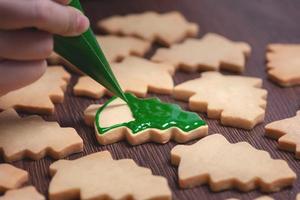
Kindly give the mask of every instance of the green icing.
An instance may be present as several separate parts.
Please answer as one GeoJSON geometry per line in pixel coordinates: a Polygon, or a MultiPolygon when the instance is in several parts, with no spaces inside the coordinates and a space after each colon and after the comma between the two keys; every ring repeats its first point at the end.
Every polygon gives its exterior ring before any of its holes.
{"type": "Polygon", "coordinates": [[[167,129],[171,127],[176,127],[180,129],[185,132],[187,132],[207,124],[195,113],[182,110],[178,105],[174,104],[163,103],[157,98],[140,99],[129,93],[124,93],[129,103],[129,106],[135,120],[119,124],[114,125],[109,127],[101,127],[99,123],[99,117],[104,109],[113,101],[118,97],[113,97],[108,101],[100,108],[98,110],[96,114],[95,121],[96,126],[98,133],[103,134],[110,130],[118,127],[125,126],[132,130],[132,133],[135,134],[146,129],[150,128],[154,128],[158,129],[163,130],[167,129]]]}

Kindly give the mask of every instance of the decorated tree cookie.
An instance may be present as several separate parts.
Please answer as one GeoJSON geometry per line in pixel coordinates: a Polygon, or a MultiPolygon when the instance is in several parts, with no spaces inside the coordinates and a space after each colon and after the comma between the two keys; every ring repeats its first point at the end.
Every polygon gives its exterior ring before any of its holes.
{"type": "Polygon", "coordinates": [[[195,71],[200,70],[200,71],[225,69],[236,72],[240,72],[244,71],[245,67],[246,60],[246,56],[250,54],[251,48],[249,44],[242,42],[234,42],[222,36],[210,33],[205,35],[202,39],[188,39],[180,44],[175,44],[170,47],[172,48],[159,48],[151,59],[153,61],[172,64],[174,66],[174,70],[179,68],[188,71],[195,71]]]}
{"type": "Polygon", "coordinates": [[[33,83],[20,89],[12,91],[5,95],[0,97],[0,110],[5,110],[9,108],[12,108],[32,113],[45,114],[52,114],[54,111],[54,103],[62,103],[64,98],[64,92],[66,88],[68,82],[70,78],[70,74],[68,73],[61,67],[55,66],[57,67],[48,67],[44,75],[40,79],[33,83]]]}
{"type": "Polygon", "coordinates": [[[273,192],[278,191],[284,187],[292,185],[296,179],[296,175],[289,167],[286,161],[282,160],[276,160],[271,158],[268,152],[256,149],[246,142],[241,142],[233,144],[229,143],[221,134],[215,134],[206,137],[200,140],[196,143],[192,145],[178,145],[173,148],[171,152],[171,162],[178,167],[179,184],[181,188],[189,188],[204,184],[208,184],[212,191],[220,191],[233,188],[246,192],[259,187],[261,191],[268,192],[273,192]]]}
{"type": "Polygon", "coordinates": [[[145,12],[138,14],[131,14],[124,16],[113,16],[99,21],[98,26],[103,30],[109,33],[127,35],[136,36],[152,42],[155,41],[167,46],[180,41],[187,37],[192,37],[197,35],[198,31],[198,24],[188,22],[179,12],[172,12],[160,14],[153,12],[145,12]]]}
{"type": "Polygon", "coordinates": [[[247,129],[251,129],[258,123],[263,122],[265,113],[267,90],[261,89],[262,80],[258,78],[229,75],[223,75],[218,72],[203,72],[200,78],[187,81],[176,86],[173,91],[173,96],[177,99],[189,101],[189,108],[194,111],[206,112],[209,118],[216,119],[220,119],[223,125],[247,129]]]}
{"type": "Polygon", "coordinates": [[[0,152],[3,152],[3,156],[6,161],[14,161],[27,157],[36,160],[48,155],[56,159],[62,158],[73,153],[82,151],[83,147],[83,141],[73,128],[61,128],[57,122],[47,122],[38,116],[32,116],[23,118],[19,117],[15,111],[11,109],[0,113],[0,152]]]}
{"type": "MultiPolygon", "coordinates": [[[[116,63],[111,65],[113,71],[121,86],[123,90],[127,92],[131,92],[140,97],[145,97],[148,91],[155,92],[153,93],[171,94],[173,87],[172,73],[171,66],[167,64],[160,64],[154,63],[145,59],[140,58],[131,56],[126,58],[120,63],[116,63]]],[[[106,94],[109,94],[108,90],[88,76],[80,77],[78,82],[74,88],[74,94],[78,96],[87,96],[93,98],[99,98],[106,94]]]]}
{"type": "Polygon", "coordinates": [[[275,139],[278,139],[279,147],[281,149],[293,152],[295,152],[295,154],[296,158],[300,159],[300,111],[298,111],[296,115],[296,116],[289,118],[281,120],[275,121],[266,125],[265,129],[266,133],[266,135],[275,139]]]}
{"type": "Polygon", "coordinates": [[[28,186],[18,189],[10,190],[5,193],[6,194],[1,197],[0,196],[0,200],[45,200],[45,197],[40,194],[33,186],[28,186]]]}
{"type": "Polygon", "coordinates": [[[132,109],[124,102],[119,98],[113,98],[102,106],[96,105],[91,105],[85,112],[85,122],[89,125],[95,125],[96,136],[99,143],[102,144],[109,144],[123,140],[125,137],[129,143],[135,145],[151,141],[161,143],[165,143],[172,139],[180,143],[189,141],[193,139],[206,136],[208,131],[208,127],[204,121],[195,113],[183,111],[178,105],[162,103],[162,102],[155,98],[147,99],[139,99],[130,94],[126,94],[127,98],[130,102],[132,109]]]}
{"type": "Polygon", "coordinates": [[[268,44],[266,58],[268,62],[267,65],[268,74],[269,78],[278,84],[285,87],[291,86],[298,85],[300,84],[300,44],[270,44],[269,46],[268,44]]]}
{"type": "Polygon", "coordinates": [[[86,156],[72,161],[66,160],[60,160],[54,163],[50,167],[50,172],[53,177],[50,183],[49,190],[49,196],[50,200],[90,199],[128,199],[139,200],[143,199],[164,200],[171,200],[171,193],[166,179],[162,177],[153,175],[149,169],[138,166],[132,159],[113,160],[109,152],[107,151],[103,151],[86,156]]]}
{"type": "Polygon", "coordinates": [[[24,170],[17,168],[12,165],[8,164],[0,164],[0,193],[2,193],[6,191],[7,190],[14,189],[18,188],[26,182],[28,181],[28,172],[24,170]]]}

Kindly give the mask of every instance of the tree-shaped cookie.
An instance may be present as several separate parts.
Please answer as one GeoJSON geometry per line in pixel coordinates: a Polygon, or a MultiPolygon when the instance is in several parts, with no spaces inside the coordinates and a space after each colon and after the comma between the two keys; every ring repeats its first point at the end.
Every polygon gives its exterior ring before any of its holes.
{"type": "Polygon", "coordinates": [[[50,167],[50,172],[53,177],[50,183],[49,190],[49,196],[50,200],[89,199],[131,199],[135,200],[146,199],[168,200],[171,199],[171,193],[166,179],[162,177],[153,175],[150,169],[138,166],[134,161],[129,159],[113,160],[109,152],[107,151],[103,151],[86,156],[72,161],[64,160],[60,160],[54,163],[50,167]]]}
{"type": "MultiPolygon", "coordinates": [[[[131,37],[124,37],[109,35],[105,36],[96,36],[97,40],[99,43],[107,59],[110,63],[114,62],[119,61],[130,55],[142,56],[150,49],[151,45],[150,41],[145,41],[137,38],[131,37]]],[[[62,64],[78,72],[78,69],[74,67],[74,66],[57,54],[56,53],[52,53],[50,57],[48,58],[48,62],[51,64],[62,64]]]]}
{"type": "Polygon", "coordinates": [[[266,125],[265,129],[266,133],[266,135],[275,139],[278,139],[279,147],[281,149],[292,152],[296,152],[295,153],[296,158],[300,159],[300,111],[298,111],[296,115],[296,116],[289,118],[281,120],[275,121],[266,125]]]}
{"type": "Polygon", "coordinates": [[[0,193],[2,193],[6,191],[6,190],[15,189],[19,187],[28,181],[28,172],[24,170],[17,168],[12,165],[8,164],[0,164],[0,193]]]}
{"type": "Polygon", "coordinates": [[[267,62],[268,77],[275,82],[280,85],[286,87],[290,86],[299,85],[300,83],[300,44],[296,45],[297,44],[270,44],[267,48],[267,52],[266,56],[267,62]]]}
{"type": "Polygon", "coordinates": [[[40,194],[33,186],[29,186],[18,189],[10,190],[6,192],[4,196],[0,197],[0,200],[45,200],[45,197],[40,194]]]}
{"type": "Polygon", "coordinates": [[[214,134],[204,138],[192,145],[176,145],[171,151],[171,162],[175,165],[179,165],[178,170],[179,182],[180,188],[189,188],[204,184],[208,184],[212,191],[220,191],[233,188],[246,192],[258,188],[264,192],[273,192],[278,191],[284,187],[292,185],[296,178],[296,174],[290,169],[286,161],[271,158],[268,152],[256,149],[246,142],[241,142],[233,144],[229,143],[225,138],[225,137],[219,134],[214,134]]]}
{"type": "MultiPolygon", "coordinates": [[[[172,94],[173,84],[172,76],[173,72],[170,65],[166,64],[160,64],[154,63],[145,59],[132,56],[126,58],[121,62],[112,64],[111,67],[123,90],[127,92],[131,92],[140,97],[145,97],[148,91],[155,92],[153,93],[172,94]]],[[[78,82],[74,88],[74,94],[78,96],[86,96],[97,99],[101,97],[106,94],[109,94],[108,90],[95,81],[89,77],[85,76],[80,77],[78,82]]]]}
{"type": "Polygon", "coordinates": [[[267,91],[260,88],[262,84],[262,79],[257,78],[229,75],[223,75],[218,72],[203,72],[200,78],[188,81],[185,82],[176,86],[173,91],[173,96],[178,99],[189,101],[189,108],[194,111],[207,112],[208,118],[221,119],[221,124],[229,126],[247,129],[252,129],[257,124],[263,121],[265,113],[267,91]]]}
{"type": "Polygon", "coordinates": [[[202,39],[188,39],[180,44],[175,44],[171,46],[171,48],[159,48],[151,59],[152,60],[158,62],[169,63],[173,65],[175,69],[179,68],[188,71],[195,71],[200,70],[200,71],[225,69],[236,72],[242,72],[245,68],[246,56],[250,54],[251,50],[250,45],[244,42],[234,42],[222,36],[211,33],[205,35],[202,39]]]}
{"type": "Polygon", "coordinates": [[[180,41],[187,37],[193,37],[197,35],[198,31],[198,24],[188,22],[179,12],[172,12],[160,14],[153,12],[145,12],[138,14],[132,14],[124,16],[113,16],[102,20],[98,22],[98,26],[105,31],[109,33],[136,36],[152,42],[155,41],[167,46],[180,41]]]}
{"type": "Polygon", "coordinates": [[[73,128],[61,128],[57,122],[47,122],[38,116],[33,116],[22,118],[21,119],[14,110],[11,109],[0,113],[0,152],[3,152],[3,156],[6,161],[12,161],[19,160],[25,157],[36,160],[48,155],[56,159],[62,158],[71,154],[82,151],[83,145],[83,141],[73,128]]]}
{"type": "MultiPolygon", "coordinates": [[[[94,124],[96,133],[96,138],[100,144],[110,144],[125,139],[132,145],[136,145],[152,141],[159,143],[166,143],[171,139],[181,143],[206,136],[208,131],[208,127],[204,121],[195,113],[184,111],[177,105],[173,104],[168,104],[160,102],[158,99],[154,98],[143,100],[143,105],[139,106],[135,106],[135,112],[140,113],[141,118],[135,118],[128,105],[119,98],[114,97],[102,106],[98,105],[91,105],[84,111],[85,118],[85,122],[90,126],[94,124]],[[142,116],[148,116],[145,118],[142,116]]],[[[133,98],[133,96],[126,94],[128,99],[133,98]]]]}
{"type": "Polygon", "coordinates": [[[62,103],[64,98],[64,92],[66,88],[68,82],[70,78],[70,74],[68,73],[61,67],[55,66],[57,67],[48,67],[44,75],[40,79],[33,83],[27,86],[17,90],[12,91],[5,95],[0,97],[0,110],[5,110],[9,108],[12,108],[32,113],[47,114],[52,114],[54,111],[54,103],[62,103]]]}

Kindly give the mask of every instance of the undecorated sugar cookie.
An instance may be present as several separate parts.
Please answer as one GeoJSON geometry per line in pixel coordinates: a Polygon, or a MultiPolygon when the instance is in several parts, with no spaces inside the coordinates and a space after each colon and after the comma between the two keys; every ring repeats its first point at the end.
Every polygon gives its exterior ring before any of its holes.
{"type": "Polygon", "coordinates": [[[18,189],[10,190],[6,192],[4,196],[0,197],[0,200],[45,200],[45,197],[40,194],[33,186],[29,186],[18,189]]]}
{"type": "Polygon", "coordinates": [[[109,33],[136,36],[152,42],[155,41],[167,46],[180,41],[187,37],[193,37],[197,35],[198,31],[198,24],[188,22],[179,12],[170,12],[162,14],[159,14],[155,12],[145,12],[138,14],[132,14],[124,16],[113,16],[102,20],[98,22],[98,27],[105,31],[109,33]]]}
{"type": "Polygon", "coordinates": [[[267,46],[267,51],[266,58],[268,63],[267,64],[268,75],[271,80],[282,86],[287,87],[291,86],[298,85],[300,84],[300,44],[271,44],[267,46]]]}
{"type": "Polygon", "coordinates": [[[264,192],[275,192],[280,190],[284,187],[292,185],[296,178],[296,174],[291,170],[286,161],[271,158],[268,152],[256,149],[249,144],[250,143],[242,142],[232,144],[227,141],[224,136],[218,134],[214,134],[204,138],[192,145],[176,145],[171,151],[171,161],[173,165],[179,166],[178,168],[179,184],[181,188],[190,188],[207,183],[212,191],[220,191],[235,188],[241,191],[246,192],[258,188],[264,192]]]}
{"type": "MultiPolygon", "coordinates": [[[[117,63],[110,65],[123,90],[127,92],[131,92],[140,97],[145,97],[148,92],[152,92],[162,94],[171,94],[174,86],[172,77],[172,73],[171,66],[167,64],[160,64],[154,63],[145,59],[132,56],[125,58],[121,63],[117,63]]],[[[108,90],[97,82],[87,76],[82,76],[84,77],[80,77],[78,82],[74,88],[74,94],[77,96],[85,96],[97,99],[101,97],[106,94],[110,94],[108,90]]]]}
{"type": "Polygon", "coordinates": [[[264,120],[265,112],[267,91],[261,88],[262,84],[262,80],[258,78],[229,75],[223,75],[218,72],[203,72],[200,78],[187,81],[176,86],[173,91],[173,96],[177,99],[189,101],[189,108],[194,111],[206,112],[209,118],[221,120],[221,124],[238,128],[251,129],[256,125],[264,120]]]}
{"type": "Polygon", "coordinates": [[[13,189],[19,188],[21,186],[26,182],[28,181],[28,172],[24,170],[17,168],[12,165],[8,164],[0,164],[0,193],[2,193],[8,190],[13,189]]]}
{"type": "Polygon", "coordinates": [[[291,152],[295,152],[295,154],[296,158],[300,159],[300,111],[298,111],[296,115],[296,116],[289,118],[272,122],[266,125],[265,129],[266,133],[266,136],[276,139],[278,139],[279,147],[281,149],[286,150],[291,152]]]}
{"type": "Polygon", "coordinates": [[[47,155],[48,155],[56,159],[62,158],[71,154],[82,151],[83,147],[83,141],[73,128],[61,128],[57,122],[47,122],[38,116],[31,116],[23,118],[19,117],[17,113],[11,109],[10,110],[4,111],[0,113],[0,152],[3,152],[3,156],[6,161],[14,161],[26,158],[30,158],[35,160],[40,159],[47,155]]]}
{"type": "MultiPolygon", "coordinates": [[[[208,127],[204,121],[195,113],[184,111],[177,105],[162,103],[157,98],[147,99],[142,101],[138,99],[138,104],[135,104],[134,111],[136,113],[132,113],[128,105],[119,98],[114,97],[101,107],[98,105],[92,105],[87,108],[85,112],[85,122],[89,125],[94,125],[97,139],[100,144],[109,144],[117,142],[121,140],[126,139],[130,144],[135,145],[153,141],[159,143],[166,143],[171,139],[181,143],[206,136],[208,131],[208,127]],[[134,114],[139,115],[139,118],[134,119],[134,114]]],[[[131,95],[126,94],[128,99],[137,99],[131,95]]]]}
{"type": "Polygon", "coordinates": [[[175,44],[170,47],[172,48],[159,48],[151,59],[156,62],[168,63],[174,65],[174,70],[179,68],[188,71],[205,71],[218,70],[222,69],[229,70],[235,72],[243,72],[245,68],[246,58],[250,53],[251,49],[250,45],[244,42],[234,42],[222,36],[210,33],[205,35],[202,39],[188,39],[180,44],[175,44]]]}
{"type": "Polygon", "coordinates": [[[103,151],[86,156],[72,161],[66,160],[61,160],[57,161],[50,166],[50,172],[53,177],[50,183],[49,190],[49,196],[50,200],[90,199],[127,199],[140,200],[144,199],[163,200],[171,200],[171,191],[165,178],[160,176],[156,176],[152,174],[150,169],[138,166],[132,159],[113,160],[109,152],[107,151],[103,151]]]}
{"type": "MultiPolygon", "coordinates": [[[[149,50],[151,46],[151,42],[128,36],[126,37],[115,36],[111,35],[106,35],[108,36],[96,36],[96,38],[102,49],[105,55],[107,60],[111,63],[119,61],[130,55],[140,56],[142,57],[149,50]]],[[[49,63],[53,65],[62,64],[78,72],[78,71],[79,70],[66,60],[57,54],[53,52],[48,59],[47,59],[49,63]]]]}
{"type": "Polygon", "coordinates": [[[62,67],[57,66],[55,67],[48,67],[44,75],[39,79],[35,82],[31,84],[20,89],[15,90],[10,92],[5,95],[0,97],[0,110],[5,110],[9,108],[13,108],[17,110],[20,110],[32,113],[45,114],[50,114],[54,113],[54,103],[62,103],[64,99],[64,92],[66,89],[67,84],[71,77],[62,67]]]}

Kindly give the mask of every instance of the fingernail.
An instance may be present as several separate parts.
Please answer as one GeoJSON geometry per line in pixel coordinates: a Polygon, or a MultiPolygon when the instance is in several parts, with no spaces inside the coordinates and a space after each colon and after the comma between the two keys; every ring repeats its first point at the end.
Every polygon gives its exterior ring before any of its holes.
{"type": "Polygon", "coordinates": [[[79,33],[83,33],[84,32],[88,29],[89,25],[90,25],[89,20],[86,16],[82,15],[80,15],[77,19],[77,30],[79,33]]]}

